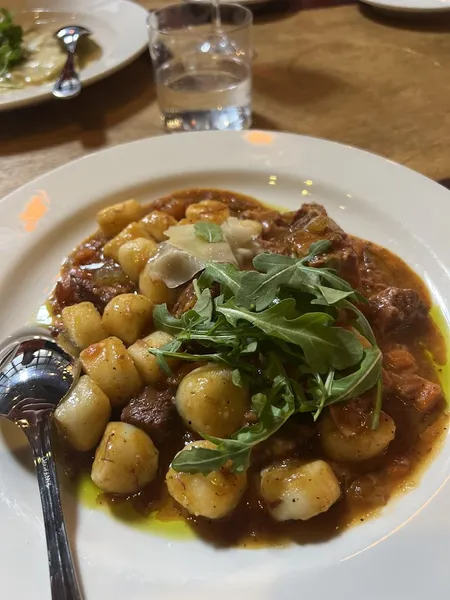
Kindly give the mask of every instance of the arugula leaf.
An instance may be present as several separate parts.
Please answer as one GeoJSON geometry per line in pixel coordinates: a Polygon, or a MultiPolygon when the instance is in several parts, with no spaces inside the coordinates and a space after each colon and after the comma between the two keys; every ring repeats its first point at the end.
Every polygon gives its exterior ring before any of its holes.
{"type": "Polygon", "coordinates": [[[215,223],[205,221],[201,221],[194,224],[194,230],[195,234],[198,238],[210,243],[216,243],[224,241],[224,237],[223,232],[220,226],[215,223]]]}
{"type": "Polygon", "coordinates": [[[356,317],[355,326],[360,333],[374,346],[376,345],[376,340],[372,329],[367,319],[363,313],[353,304],[347,301],[349,300],[345,300],[339,305],[343,308],[345,308],[354,313],[356,317]]]}
{"type": "MultiPolygon", "coordinates": [[[[171,464],[171,466],[175,471],[192,474],[201,473],[206,475],[211,472],[220,470],[227,460],[231,460],[225,454],[216,449],[203,448],[194,446],[185,449],[176,455],[171,464]]],[[[247,456],[247,447],[237,445],[234,455],[231,459],[234,465],[236,460],[238,465],[242,462],[238,459],[240,450],[247,456]]],[[[244,472],[247,458],[248,457],[244,456],[242,464],[242,470],[244,472]]],[[[238,471],[238,467],[236,467],[235,471],[238,471]]]]}
{"type": "Polygon", "coordinates": [[[235,386],[240,387],[244,387],[243,379],[239,369],[234,369],[232,373],[232,382],[235,386]]]}
{"type": "MultiPolygon", "coordinates": [[[[260,311],[268,307],[275,299],[282,284],[287,285],[292,277],[295,269],[295,261],[288,259],[293,262],[288,262],[283,265],[272,268],[265,274],[255,271],[251,271],[245,272],[242,276],[239,289],[236,295],[236,303],[241,306],[250,307],[254,310],[260,311]]],[[[254,260],[254,266],[260,263],[257,256],[254,260]]],[[[259,255],[260,258],[272,255],[259,255]]],[[[289,257],[282,257],[283,259],[289,257]]]]}
{"type": "Polygon", "coordinates": [[[203,289],[210,286],[216,282],[221,284],[222,291],[228,298],[232,295],[236,295],[239,291],[243,274],[236,266],[229,263],[222,263],[208,262],[203,272],[198,281],[199,288],[203,289]]]}
{"type": "Polygon", "coordinates": [[[257,313],[238,307],[232,299],[216,309],[224,316],[232,326],[237,326],[239,320],[246,320],[269,335],[301,347],[307,360],[315,371],[324,372],[330,366],[337,369],[343,369],[353,366],[361,359],[363,352],[361,344],[354,334],[349,331],[339,327],[328,327],[333,318],[325,313],[307,313],[296,317],[295,304],[294,299],[285,299],[265,310],[257,313]]]}
{"type": "Polygon", "coordinates": [[[165,357],[169,357],[177,353],[181,346],[182,342],[175,338],[169,342],[162,347],[158,349],[154,349],[153,355],[154,354],[156,358],[156,363],[166,376],[172,376],[172,371],[165,357]]]}
{"type": "Polygon", "coordinates": [[[207,320],[209,323],[212,319],[213,305],[210,288],[206,288],[201,291],[198,285],[197,279],[193,283],[197,297],[197,301],[193,308],[195,312],[200,317],[207,320]]]}
{"type": "Polygon", "coordinates": [[[163,330],[173,335],[176,335],[184,330],[184,324],[182,319],[178,319],[171,315],[168,309],[166,304],[160,304],[155,306],[153,313],[153,320],[155,327],[159,330],[163,330]]]}
{"type": "MultiPolygon", "coordinates": [[[[332,305],[337,304],[350,296],[354,295],[354,290],[348,291],[340,290],[332,288],[325,286],[319,285],[318,289],[322,295],[328,305],[332,305]]],[[[312,299],[312,303],[317,303],[317,299],[313,300],[312,299]]]]}
{"type": "Polygon", "coordinates": [[[309,248],[306,256],[301,259],[303,263],[309,262],[313,259],[322,254],[327,252],[331,246],[330,240],[325,239],[323,240],[319,240],[311,244],[309,248]]]}
{"type": "Polygon", "coordinates": [[[382,405],[383,383],[383,379],[381,375],[378,379],[376,386],[376,393],[375,400],[374,409],[372,417],[372,422],[371,426],[372,430],[376,430],[378,427],[381,413],[382,405]]]}
{"type": "Polygon", "coordinates": [[[307,256],[300,260],[280,255],[268,254],[260,254],[254,258],[253,263],[256,271],[249,271],[244,273],[240,282],[241,286],[236,295],[236,304],[258,311],[265,309],[273,302],[278,295],[281,287],[312,294],[318,298],[315,303],[330,305],[336,304],[347,297],[356,301],[362,301],[362,296],[356,291],[332,269],[311,267],[306,264],[319,254],[327,250],[330,244],[328,241],[322,241],[312,245],[307,256]],[[323,286],[322,281],[328,284],[323,286]]]}
{"type": "Polygon", "coordinates": [[[0,12],[0,77],[6,74],[10,68],[19,62],[24,58],[24,51],[22,47],[23,35],[22,27],[13,23],[12,14],[7,10],[1,7],[0,12]]]}
{"type": "Polygon", "coordinates": [[[330,404],[341,402],[352,399],[370,389],[374,387],[380,377],[380,371],[382,363],[382,353],[378,347],[372,347],[364,351],[364,357],[356,371],[349,375],[333,380],[330,391],[330,404]]]}
{"type": "Polygon", "coordinates": [[[229,461],[232,469],[241,472],[248,467],[252,447],[269,437],[295,413],[310,413],[316,421],[324,408],[338,402],[345,402],[377,386],[372,422],[374,429],[378,426],[382,397],[381,368],[382,356],[369,323],[357,305],[362,297],[332,269],[315,267],[308,265],[316,256],[328,250],[330,242],[322,241],[311,246],[308,255],[301,259],[272,254],[262,254],[254,258],[255,271],[241,272],[232,264],[208,263],[200,278],[193,282],[197,303],[178,319],[171,315],[166,305],[155,306],[153,315],[155,326],[174,335],[174,340],[162,347],[149,349],[165,373],[171,373],[166,359],[174,358],[190,361],[212,361],[231,367],[234,385],[247,385],[253,394],[251,407],[259,422],[242,428],[229,439],[202,436],[216,444],[216,449],[194,448],[181,452],[173,461],[174,469],[191,473],[208,473],[219,468],[229,461]],[[334,324],[343,311],[355,319],[350,322],[373,345],[364,350],[355,332],[334,324]],[[221,295],[213,299],[210,288],[215,283],[220,283],[221,295]],[[288,367],[288,376],[283,365],[288,367]]]}

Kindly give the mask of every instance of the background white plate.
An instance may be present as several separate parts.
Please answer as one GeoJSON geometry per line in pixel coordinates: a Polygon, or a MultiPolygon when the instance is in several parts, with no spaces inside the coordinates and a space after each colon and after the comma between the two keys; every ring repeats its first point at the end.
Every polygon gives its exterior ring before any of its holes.
{"type": "MultiPolygon", "coordinates": [[[[67,165],[24,186],[0,202],[0,337],[22,326],[53,286],[62,260],[75,244],[95,229],[95,213],[100,207],[131,197],[144,201],[181,188],[215,186],[250,194],[262,200],[294,209],[306,201],[320,201],[346,230],[382,244],[401,255],[426,280],[435,301],[450,322],[449,235],[450,193],[439,185],[388,160],[352,148],[325,141],[292,135],[250,131],[242,133],[195,133],[144,140],[106,150],[67,165]]],[[[389,504],[378,518],[366,522],[327,542],[277,549],[248,550],[216,549],[198,540],[182,541],[168,540],[129,527],[101,512],[78,504],[69,495],[64,498],[65,512],[87,600],[211,600],[292,600],[296,599],[371,600],[447,598],[450,581],[448,565],[450,487],[441,488],[450,474],[450,441],[448,437],[441,452],[426,471],[420,486],[389,504]]],[[[9,600],[49,600],[45,544],[37,486],[31,471],[26,468],[30,458],[21,433],[8,423],[0,425],[0,596],[9,600]]]]}
{"type": "MultiPolygon", "coordinates": [[[[5,0],[1,4],[15,14],[38,11],[45,18],[44,12],[59,13],[57,21],[59,26],[63,17],[66,22],[84,26],[92,32],[92,39],[101,47],[101,58],[88,63],[81,71],[80,76],[83,85],[91,84],[113,73],[128,64],[140,54],[147,45],[146,17],[148,13],[143,7],[126,0],[5,0]]],[[[0,90],[0,111],[37,103],[50,98],[54,82],[37,86],[31,86],[15,90],[0,90]]]]}
{"type": "Polygon", "coordinates": [[[379,8],[390,9],[397,11],[412,12],[425,12],[448,11],[450,10],[450,0],[359,0],[365,3],[379,8]]]}
{"type": "MultiPolygon", "coordinates": [[[[221,3],[234,3],[242,5],[253,5],[266,4],[270,2],[273,2],[275,0],[218,0],[220,4],[221,3]]],[[[196,2],[211,3],[211,0],[182,0],[186,2],[190,2],[194,1],[196,2]]]]}

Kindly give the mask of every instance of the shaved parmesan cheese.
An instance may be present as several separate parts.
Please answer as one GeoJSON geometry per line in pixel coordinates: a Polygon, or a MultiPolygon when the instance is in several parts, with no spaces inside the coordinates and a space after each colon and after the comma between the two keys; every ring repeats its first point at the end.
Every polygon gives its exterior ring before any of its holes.
{"type": "Polygon", "coordinates": [[[224,241],[218,242],[209,242],[196,235],[194,224],[171,226],[164,232],[168,239],[158,245],[158,250],[148,261],[145,267],[146,273],[154,280],[162,280],[170,290],[188,282],[203,269],[208,261],[217,262],[231,263],[237,266],[252,259],[260,250],[257,240],[261,232],[261,224],[251,220],[240,220],[234,217],[230,217],[221,225],[224,236],[224,241]]]}
{"type": "Polygon", "coordinates": [[[148,260],[145,269],[151,279],[164,281],[168,288],[173,289],[189,281],[199,272],[204,269],[205,263],[191,254],[172,245],[166,242],[159,244],[157,252],[148,260]]]}
{"type": "Polygon", "coordinates": [[[237,265],[237,261],[232,251],[228,241],[216,242],[208,242],[196,235],[194,224],[172,226],[164,233],[168,238],[168,242],[174,246],[189,253],[199,259],[205,262],[210,261],[231,263],[237,265]]]}

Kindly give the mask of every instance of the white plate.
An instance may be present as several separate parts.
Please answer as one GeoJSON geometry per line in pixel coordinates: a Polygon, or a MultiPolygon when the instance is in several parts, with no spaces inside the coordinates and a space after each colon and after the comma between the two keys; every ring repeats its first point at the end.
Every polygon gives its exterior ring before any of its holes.
{"type": "Polygon", "coordinates": [[[448,11],[450,10],[450,0],[359,0],[362,2],[379,8],[388,9],[405,12],[425,12],[448,11]]]}
{"type": "MultiPolygon", "coordinates": [[[[305,201],[320,201],[347,231],[380,243],[402,256],[426,281],[434,299],[450,322],[449,242],[450,193],[438,184],[390,161],[353,148],[316,139],[285,134],[252,131],[241,133],[197,133],[148,139],[109,149],[66,165],[24,186],[0,202],[0,337],[23,325],[53,286],[62,260],[77,242],[95,229],[95,212],[101,207],[133,196],[143,202],[178,189],[193,187],[220,187],[251,194],[265,202],[295,209],[305,201]]],[[[447,437],[443,449],[427,469],[419,486],[392,502],[376,517],[324,543],[259,550],[218,550],[198,540],[173,541],[129,527],[100,511],[78,504],[68,495],[63,504],[87,600],[117,599],[188,600],[293,600],[298,598],[348,600],[446,599],[450,585],[448,564],[450,487],[442,487],[450,474],[450,441],[447,437]]],[[[25,453],[22,434],[8,423],[0,428],[0,535],[1,597],[10,600],[49,600],[45,546],[38,492],[33,474],[23,467],[25,453]]]]}
{"type": "MultiPolygon", "coordinates": [[[[92,33],[92,38],[101,49],[101,57],[90,62],[81,70],[80,77],[84,86],[95,82],[115,72],[135,59],[147,46],[146,18],[148,13],[144,8],[128,0],[58,0],[6,0],[3,5],[16,14],[21,12],[32,13],[38,12],[42,20],[55,21],[55,31],[62,23],[82,25],[88,28],[92,33]]],[[[0,90],[0,111],[38,103],[51,97],[54,83],[50,82],[45,84],[10,90],[0,90]]]]}
{"type": "MultiPolygon", "coordinates": [[[[218,0],[219,4],[221,3],[234,3],[246,6],[247,5],[253,5],[266,4],[273,1],[274,0],[236,0],[233,2],[233,0],[218,0]]],[[[182,1],[188,2],[192,2],[192,1],[196,2],[211,3],[211,0],[184,0],[182,1]]]]}

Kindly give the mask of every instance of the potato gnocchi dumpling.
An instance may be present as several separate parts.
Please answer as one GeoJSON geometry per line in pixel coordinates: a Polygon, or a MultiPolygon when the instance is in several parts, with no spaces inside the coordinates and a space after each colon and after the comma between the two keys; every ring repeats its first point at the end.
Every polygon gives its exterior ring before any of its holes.
{"type": "Polygon", "coordinates": [[[90,377],[83,375],[75,386],[56,408],[54,418],[57,426],[69,444],[76,450],[83,452],[93,449],[98,443],[102,436],[111,415],[111,408],[109,399],[90,377]]]}
{"type": "Polygon", "coordinates": [[[111,237],[118,234],[126,226],[133,221],[138,221],[144,213],[144,209],[137,200],[126,200],[125,202],[121,202],[105,208],[97,213],[97,222],[106,237],[111,237]]]}
{"type": "MultiPolygon", "coordinates": [[[[163,374],[157,363],[155,355],[149,352],[149,348],[159,348],[170,342],[174,336],[162,331],[155,331],[144,338],[136,341],[133,345],[128,348],[128,352],[132,359],[143,381],[148,385],[152,385],[156,384],[163,374]]],[[[179,362],[175,359],[167,359],[168,366],[172,368],[179,362]]]]}
{"type": "Polygon", "coordinates": [[[179,385],[176,395],[176,406],[181,417],[190,428],[199,433],[219,437],[228,437],[243,425],[245,414],[249,407],[249,394],[246,388],[235,386],[232,380],[232,370],[221,365],[210,363],[195,369],[183,378],[179,385]]]}
{"type": "Polygon", "coordinates": [[[133,494],[141,490],[155,478],[158,467],[158,452],[151,439],[146,433],[134,426],[123,422],[110,422],[106,428],[102,439],[96,451],[91,473],[92,480],[103,492],[118,494],[133,494]]]}
{"type": "MultiPolygon", "coordinates": [[[[246,487],[247,479],[246,473],[233,473],[225,466],[218,471],[211,472],[207,475],[197,474],[180,473],[170,468],[166,476],[166,481],[169,493],[172,497],[192,515],[205,517],[211,519],[220,519],[233,511],[239,502],[246,487]]],[[[181,452],[188,452],[191,447],[215,448],[214,444],[205,440],[189,443],[181,452]]]]}
{"type": "Polygon", "coordinates": [[[108,333],[121,339],[125,344],[130,345],[143,335],[144,331],[148,330],[151,323],[152,317],[153,305],[147,297],[139,294],[120,294],[112,299],[105,308],[102,320],[104,327],[108,333]]]}
{"type": "Polygon", "coordinates": [[[206,200],[192,204],[186,208],[186,218],[189,222],[193,223],[201,221],[208,221],[213,222],[219,225],[228,219],[230,215],[230,210],[225,204],[219,201],[211,200],[206,200]]]}
{"type": "Polygon", "coordinates": [[[77,304],[63,308],[61,315],[65,330],[69,338],[79,349],[83,349],[90,345],[100,341],[107,337],[107,333],[103,326],[102,317],[95,307],[91,302],[82,302],[77,304]]]}
{"type": "Polygon", "coordinates": [[[135,395],[139,392],[143,384],[137,370],[122,341],[116,337],[112,336],[83,350],[80,355],[81,362],[85,371],[109,398],[113,407],[122,407],[135,395]]]}
{"type": "Polygon", "coordinates": [[[112,258],[115,262],[119,262],[119,251],[123,244],[135,239],[142,238],[150,239],[142,223],[132,222],[124,228],[124,229],[108,242],[104,245],[103,252],[105,257],[112,258]]]}
{"type": "Polygon", "coordinates": [[[131,280],[136,283],[139,281],[139,277],[149,258],[156,252],[157,246],[156,242],[154,240],[145,238],[137,238],[126,242],[120,246],[118,254],[118,262],[122,269],[131,280]]]}
{"type": "Polygon", "coordinates": [[[168,288],[166,284],[161,280],[152,278],[152,266],[147,263],[139,278],[139,289],[140,293],[146,296],[154,305],[166,303],[171,303],[174,299],[176,295],[176,291],[168,288]]]}
{"type": "Polygon", "coordinates": [[[331,467],[321,459],[301,465],[290,464],[268,467],[261,472],[261,494],[267,508],[274,519],[278,521],[295,520],[307,520],[329,509],[339,498],[341,494],[339,483],[331,467]]]}
{"type": "Polygon", "coordinates": [[[393,419],[385,413],[381,412],[378,429],[373,430],[368,426],[359,430],[348,436],[343,434],[337,427],[328,410],[321,420],[320,434],[322,446],[327,456],[333,460],[338,461],[345,461],[356,462],[370,459],[383,453],[394,438],[396,429],[393,419]]]}
{"type": "Polygon", "coordinates": [[[157,242],[161,242],[167,239],[165,232],[168,228],[177,224],[177,221],[170,215],[164,212],[157,210],[153,210],[140,220],[141,222],[150,236],[157,242]]]}

